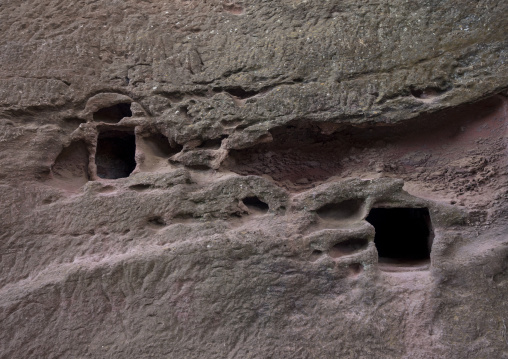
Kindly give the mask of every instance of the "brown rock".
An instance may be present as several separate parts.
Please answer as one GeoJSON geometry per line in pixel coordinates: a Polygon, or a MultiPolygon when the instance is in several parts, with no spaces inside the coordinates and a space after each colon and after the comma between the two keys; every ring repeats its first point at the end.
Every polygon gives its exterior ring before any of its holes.
{"type": "Polygon", "coordinates": [[[508,304],[507,177],[508,71],[508,4],[504,1],[300,1],[288,0],[241,2],[207,1],[3,1],[0,9],[0,358],[508,358],[507,340],[508,304]]]}

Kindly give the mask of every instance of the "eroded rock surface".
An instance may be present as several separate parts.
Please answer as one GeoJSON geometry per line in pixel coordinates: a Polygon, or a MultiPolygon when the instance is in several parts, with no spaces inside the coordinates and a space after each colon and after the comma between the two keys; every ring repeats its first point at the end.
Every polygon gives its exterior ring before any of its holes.
{"type": "Polygon", "coordinates": [[[0,358],[508,358],[508,241],[507,237],[508,5],[505,1],[253,1],[123,1],[3,0],[0,6],[0,304],[0,358]]]}

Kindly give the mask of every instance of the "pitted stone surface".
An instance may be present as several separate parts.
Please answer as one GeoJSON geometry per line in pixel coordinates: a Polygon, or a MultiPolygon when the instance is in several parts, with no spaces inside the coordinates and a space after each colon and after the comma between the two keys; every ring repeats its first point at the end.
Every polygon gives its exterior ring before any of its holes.
{"type": "Polygon", "coordinates": [[[504,1],[303,1],[134,1],[4,0],[0,5],[0,346],[1,358],[508,358],[508,303],[507,178],[508,72],[508,4],[504,1]],[[366,219],[373,208],[421,209],[428,214],[430,257],[416,263],[381,259],[375,245],[376,230],[366,219]],[[129,149],[119,139],[129,138],[129,149]]]}

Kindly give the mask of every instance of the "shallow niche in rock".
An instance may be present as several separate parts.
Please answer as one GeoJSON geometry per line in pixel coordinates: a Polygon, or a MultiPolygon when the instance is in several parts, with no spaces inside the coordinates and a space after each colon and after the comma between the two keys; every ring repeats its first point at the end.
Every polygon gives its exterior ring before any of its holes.
{"type": "Polygon", "coordinates": [[[244,12],[243,8],[239,5],[234,3],[235,2],[229,2],[223,5],[223,6],[226,11],[234,15],[242,15],[244,12]]]}
{"type": "Polygon", "coordinates": [[[375,237],[374,242],[378,252],[379,258],[379,264],[381,269],[394,270],[398,268],[428,266],[434,237],[430,215],[428,208],[372,208],[366,220],[375,227],[375,237]]]}
{"type": "Polygon", "coordinates": [[[117,123],[121,120],[126,117],[132,117],[131,103],[121,103],[114,105],[100,109],[93,114],[94,121],[98,122],[113,123],[117,123]]]}
{"type": "Polygon", "coordinates": [[[316,249],[312,251],[310,255],[310,259],[311,261],[315,261],[319,259],[319,258],[325,253],[321,250],[316,249]]]}
{"type": "Polygon", "coordinates": [[[152,185],[148,184],[136,184],[129,186],[129,189],[140,192],[148,190],[152,188],[152,185]]]}
{"type": "Polygon", "coordinates": [[[242,203],[247,207],[250,213],[255,214],[263,214],[267,213],[269,209],[269,205],[266,203],[260,200],[258,197],[254,196],[249,196],[251,197],[246,197],[242,199],[242,203]]]}
{"type": "Polygon", "coordinates": [[[104,194],[108,194],[112,193],[116,191],[116,188],[113,186],[102,186],[98,191],[99,193],[104,194]]]}
{"type": "Polygon", "coordinates": [[[423,101],[430,101],[437,97],[441,96],[443,94],[448,91],[435,87],[427,87],[423,88],[411,88],[410,91],[413,97],[414,97],[423,101]]]}
{"type": "Polygon", "coordinates": [[[115,179],[128,177],[136,167],[135,155],[136,147],[134,132],[131,128],[127,130],[110,130],[99,133],[95,160],[97,168],[97,176],[104,179],[115,179]]]}
{"type": "Polygon", "coordinates": [[[364,201],[360,199],[350,199],[335,203],[330,203],[323,206],[319,208],[316,212],[321,220],[325,222],[344,222],[360,220],[364,214],[364,201]]]}
{"type": "Polygon", "coordinates": [[[86,120],[80,118],[74,117],[70,117],[68,118],[64,118],[63,121],[62,127],[67,130],[73,131],[78,128],[81,124],[86,123],[86,120]]]}
{"type": "Polygon", "coordinates": [[[359,275],[363,270],[363,265],[360,263],[353,263],[349,265],[348,264],[349,275],[353,277],[355,277],[359,275]]]}
{"type": "Polygon", "coordinates": [[[368,245],[368,239],[364,238],[352,238],[338,243],[333,246],[329,251],[329,255],[333,258],[337,258],[349,255],[361,250],[365,249],[368,245]]]}
{"type": "Polygon", "coordinates": [[[70,190],[74,190],[79,188],[89,180],[88,168],[89,160],[89,156],[86,144],[82,141],[75,141],[68,146],[63,148],[59,155],[57,157],[51,169],[52,177],[52,182],[56,184],[59,187],[70,190]]]}
{"type": "Polygon", "coordinates": [[[164,166],[168,165],[168,159],[172,156],[182,151],[183,146],[179,145],[171,145],[167,137],[159,133],[154,133],[147,136],[139,138],[138,144],[138,148],[143,155],[143,159],[139,169],[150,171],[152,171],[164,166]]]}
{"type": "Polygon", "coordinates": [[[160,216],[152,216],[148,218],[147,223],[149,227],[156,228],[160,228],[166,226],[166,221],[160,216]]]}
{"type": "Polygon", "coordinates": [[[223,134],[220,138],[210,139],[202,141],[202,143],[196,148],[203,149],[216,150],[221,148],[223,140],[227,138],[228,136],[223,134]]]}

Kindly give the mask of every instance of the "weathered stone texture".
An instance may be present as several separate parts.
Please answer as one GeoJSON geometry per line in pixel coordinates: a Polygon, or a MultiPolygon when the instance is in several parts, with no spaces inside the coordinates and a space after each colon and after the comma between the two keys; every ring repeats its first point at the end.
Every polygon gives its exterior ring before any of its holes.
{"type": "MultiPolygon", "coordinates": [[[[457,1],[257,0],[251,2],[212,0],[135,1],[1,0],[0,13],[0,358],[508,358],[508,242],[507,238],[508,2],[500,0],[457,1]],[[395,252],[393,237],[381,238],[382,229],[374,225],[372,208],[401,208],[405,219],[393,229],[416,230],[411,221],[426,227],[430,252],[420,257],[380,255],[381,242],[395,252]]],[[[402,238],[401,244],[417,240],[419,233],[402,238]]]]}

